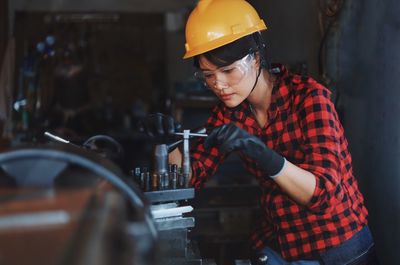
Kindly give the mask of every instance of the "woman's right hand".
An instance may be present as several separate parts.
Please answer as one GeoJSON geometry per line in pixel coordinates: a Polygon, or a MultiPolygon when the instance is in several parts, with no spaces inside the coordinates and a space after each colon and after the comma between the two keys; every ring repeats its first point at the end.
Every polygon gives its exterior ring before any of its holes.
{"type": "Polygon", "coordinates": [[[155,114],[150,114],[141,120],[140,125],[140,130],[149,136],[157,141],[166,142],[171,138],[174,138],[176,132],[179,130],[180,126],[174,120],[171,116],[160,113],[153,113],[155,114]]]}

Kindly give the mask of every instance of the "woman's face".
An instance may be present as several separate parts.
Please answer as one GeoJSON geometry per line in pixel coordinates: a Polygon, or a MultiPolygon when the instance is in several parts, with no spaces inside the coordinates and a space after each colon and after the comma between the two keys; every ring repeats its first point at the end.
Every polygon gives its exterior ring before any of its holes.
{"type": "Polygon", "coordinates": [[[216,95],[226,106],[231,108],[237,106],[245,100],[249,95],[256,81],[257,71],[256,61],[254,55],[250,54],[227,66],[218,68],[203,56],[199,56],[199,71],[197,74],[216,95]]]}

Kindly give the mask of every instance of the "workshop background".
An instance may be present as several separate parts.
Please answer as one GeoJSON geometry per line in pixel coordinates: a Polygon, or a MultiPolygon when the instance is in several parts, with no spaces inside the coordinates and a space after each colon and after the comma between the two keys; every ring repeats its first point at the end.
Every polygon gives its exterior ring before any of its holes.
{"type": "MultiPolygon", "coordinates": [[[[191,0],[115,0],[111,1],[101,0],[0,0],[0,126],[2,134],[0,144],[2,149],[22,143],[43,141],[43,132],[49,130],[78,143],[96,134],[107,134],[122,142],[128,157],[121,166],[126,170],[149,160],[147,147],[137,127],[138,120],[148,113],[157,111],[174,115],[187,129],[201,126],[216,98],[192,77],[192,61],[183,61],[185,20],[197,1],[191,0]]],[[[333,91],[333,98],[343,124],[353,157],[354,171],[366,200],[370,215],[370,227],[375,239],[379,258],[382,264],[398,264],[400,241],[400,53],[400,3],[394,0],[378,1],[330,0],[297,1],[281,0],[251,0],[268,26],[265,36],[270,61],[287,64],[293,71],[313,76],[333,91]]],[[[218,264],[228,264],[241,252],[251,220],[255,188],[250,178],[242,173],[232,157],[194,202],[196,225],[192,232],[193,238],[197,239],[203,256],[216,260],[218,264]],[[218,229],[216,222],[225,229],[218,229]]]]}

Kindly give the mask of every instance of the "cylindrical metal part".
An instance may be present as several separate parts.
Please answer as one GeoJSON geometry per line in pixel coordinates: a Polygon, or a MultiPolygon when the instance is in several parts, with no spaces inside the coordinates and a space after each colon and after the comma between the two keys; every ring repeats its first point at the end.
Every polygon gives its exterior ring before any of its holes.
{"type": "Polygon", "coordinates": [[[144,173],[144,191],[149,191],[151,189],[150,184],[151,179],[150,178],[150,174],[148,171],[144,173]]]}
{"type": "Polygon", "coordinates": [[[142,170],[140,174],[140,186],[143,191],[147,190],[146,189],[147,179],[146,179],[149,173],[148,167],[142,167],[142,170]]]}
{"type": "Polygon", "coordinates": [[[143,191],[145,190],[145,174],[147,173],[142,172],[140,176],[140,186],[143,191]]]}
{"type": "Polygon", "coordinates": [[[169,185],[171,189],[176,189],[177,187],[177,172],[178,166],[176,164],[172,164],[171,166],[170,164],[169,177],[169,185]]]}
{"type": "Polygon", "coordinates": [[[154,169],[154,173],[159,175],[168,173],[168,148],[166,144],[158,144],[160,145],[156,145],[154,151],[154,159],[153,163],[154,169]]]}
{"type": "Polygon", "coordinates": [[[140,167],[135,167],[135,168],[132,173],[132,176],[135,182],[140,186],[140,177],[141,171],[140,167]]]}
{"type": "Polygon", "coordinates": [[[182,171],[183,183],[183,187],[187,187],[189,182],[190,170],[190,161],[189,146],[189,142],[190,130],[184,130],[184,134],[183,153],[183,164],[182,171]]]}
{"type": "Polygon", "coordinates": [[[157,179],[158,189],[161,190],[163,189],[163,174],[157,174],[157,179]]]}
{"type": "Polygon", "coordinates": [[[163,175],[163,187],[164,189],[168,189],[169,187],[169,174],[167,173],[163,175]]]}
{"type": "Polygon", "coordinates": [[[180,188],[184,187],[184,177],[182,173],[182,168],[180,167],[179,166],[177,175],[178,183],[178,187],[180,188]]]}
{"type": "Polygon", "coordinates": [[[153,191],[156,191],[158,188],[158,175],[155,173],[153,173],[152,176],[151,184],[153,186],[151,187],[153,191]]]}

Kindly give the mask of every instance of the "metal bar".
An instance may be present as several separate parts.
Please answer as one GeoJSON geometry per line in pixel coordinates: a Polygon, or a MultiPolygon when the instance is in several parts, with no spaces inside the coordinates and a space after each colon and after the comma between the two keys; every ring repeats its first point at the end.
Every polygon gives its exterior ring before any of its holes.
{"type": "MultiPolygon", "coordinates": [[[[205,137],[208,137],[208,134],[198,133],[189,133],[189,136],[205,137]]],[[[183,136],[185,135],[184,133],[177,132],[173,134],[183,136]]]]}
{"type": "Polygon", "coordinates": [[[190,174],[190,151],[189,144],[190,130],[184,130],[184,134],[183,139],[184,137],[183,150],[183,154],[182,171],[182,175],[184,187],[188,187],[190,174]]]}
{"type": "Polygon", "coordinates": [[[55,135],[50,133],[46,131],[44,134],[46,136],[56,141],[69,144],[71,142],[67,140],[55,135]]]}
{"type": "Polygon", "coordinates": [[[144,192],[144,194],[148,200],[152,203],[161,202],[165,202],[174,201],[185,200],[194,198],[195,195],[194,188],[184,188],[182,189],[161,190],[157,191],[150,191],[144,192]]]}
{"type": "Polygon", "coordinates": [[[37,212],[22,214],[16,214],[4,216],[0,216],[0,230],[18,229],[25,228],[34,228],[38,226],[58,225],[62,225],[66,224],[71,221],[71,216],[66,211],[60,210],[55,211],[51,211],[37,212]]]}
{"type": "Polygon", "coordinates": [[[81,148],[81,146],[75,144],[67,140],[55,135],[50,133],[46,131],[44,134],[46,136],[53,140],[67,144],[68,144],[75,147],[81,148]]]}

